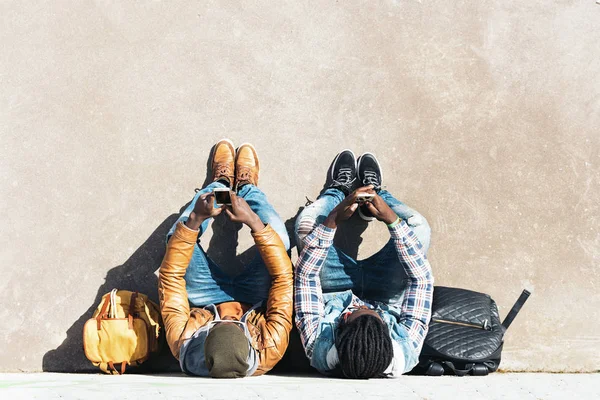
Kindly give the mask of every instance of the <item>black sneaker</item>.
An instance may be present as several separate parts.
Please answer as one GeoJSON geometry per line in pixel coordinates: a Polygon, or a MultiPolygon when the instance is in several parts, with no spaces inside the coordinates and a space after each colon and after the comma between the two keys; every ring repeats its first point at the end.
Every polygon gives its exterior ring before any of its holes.
{"type": "Polygon", "coordinates": [[[366,152],[359,157],[357,166],[359,183],[363,186],[372,185],[374,186],[374,190],[377,192],[381,189],[382,175],[381,168],[379,163],[375,156],[371,153],[366,152]]]}
{"type": "MultiPolygon", "coordinates": [[[[380,164],[373,154],[367,152],[360,156],[358,160],[358,178],[361,186],[373,185],[376,192],[377,192],[381,189],[382,175],[380,164]]],[[[366,221],[372,221],[374,218],[366,206],[362,206],[358,208],[358,213],[361,218],[366,221]]]]}
{"type": "Polygon", "coordinates": [[[356,158],[354,154],[351,150],[344,150],[337,155],[333,163],[331,171],[331,176],[332,182],[330,186],[332,188],[336,188],[342,191],[347,195],[352,192],[357,176],[356,158]]]}

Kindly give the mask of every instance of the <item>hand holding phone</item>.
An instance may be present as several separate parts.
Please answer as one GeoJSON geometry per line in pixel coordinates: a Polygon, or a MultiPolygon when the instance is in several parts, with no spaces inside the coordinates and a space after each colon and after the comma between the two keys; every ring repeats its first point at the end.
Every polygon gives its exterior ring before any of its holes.
{"type": "Polygon", "coordinates": [[[368,185],[357,189],[342,200],[329,214],[324,223],[325,226],[334,229],[342,222],[350,218],[354,213],[360,204],[358,200],[359,196],[367,195],[369,196],[374,194],[372,185],[368,185]]]}
{"type": "Polygon", "coordinates": [[[385,223],[390,224],[394,222],[398,217],[397,215],[378,194],[373,199],[365,204],[365,205],[371,213],[376,219],[385,223]]]}
{"type": "Polygon", "coordinates": [[[221,213],[222,209],[214,207],[214,193],[205,193],[197,199],[193,209],[189,216],[188,220],[186,221],[186,225],[190,228],[195,230],[199,228],[203,221],[209,218],[217,216],[221,213]]]}

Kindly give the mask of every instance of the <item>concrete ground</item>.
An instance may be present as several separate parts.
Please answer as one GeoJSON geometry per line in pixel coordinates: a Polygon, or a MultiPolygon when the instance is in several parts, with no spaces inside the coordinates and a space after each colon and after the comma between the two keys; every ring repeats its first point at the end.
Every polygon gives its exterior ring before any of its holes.
{"type": "Polygon", "coordinates": [[[216,399],[306,399],[315,400],[324,398],[351,399],[395,398],[405,400],[424,399],[600,399],[600,374],[537,374],[533,373],[519,374],[499,373],[484,377],[430,377],[408,376],[397,379],[384,380],[354,381],[316,377],[280,376],[269,375],[255,378],[223,381],[211,379],[192,378],[181,375],[136,375],[110,376],[95,374],[74,374],[35,373],[31,374],[0,374],[0,399],[30,399],[34,398],[51,399],[59,398],[74,399],[106,399],[115,398],[124,399],[203,398],[216,399]]]}

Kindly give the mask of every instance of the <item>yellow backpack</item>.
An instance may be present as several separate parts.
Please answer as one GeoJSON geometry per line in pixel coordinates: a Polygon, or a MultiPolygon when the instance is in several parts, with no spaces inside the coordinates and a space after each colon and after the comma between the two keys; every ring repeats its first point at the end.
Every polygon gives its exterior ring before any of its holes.
{"type": "Polygon", "coordinates": [[[135,292],[114,289],[109,293],[104,295],[100,304],[91,318],[85,324],[83,330],[83,346],[86,357],[96,366],[106,373],[111,374],[124,374],[127,365],[137,366],[149,358],[152,353],[157,353],[160,349],[160,326],[162,322],[158,306],[145,295],[135,292]]]}

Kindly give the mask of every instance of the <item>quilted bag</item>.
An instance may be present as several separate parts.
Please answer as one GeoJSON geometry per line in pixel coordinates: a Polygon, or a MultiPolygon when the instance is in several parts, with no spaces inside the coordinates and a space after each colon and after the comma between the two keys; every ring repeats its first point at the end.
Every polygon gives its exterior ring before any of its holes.
{"type": "Polygon", "coordinates": [[[83,346],[86,357],[96,366],[106,373],[113,374],[123,374],[128,366],[137,366],[149,358],[151,354],[159,352],[161,345],[161,318],[158,306],[141,293],[114,289],[109,293],[104,295],[100,304],[91,318],[85,324],[83,330],[83,346]]]}
{"type": "Polygon", "coordinates": [[[504,333],[516,316],[522,306],[530,295],[525,289],[505,319],[501,324],[497,305],[489,295],[464,289],[436,286],[434,290],[432,309],[432,316],[428,332],[420,356],[418,364],[413,373],[437,376],[446,374],[462,376],[467,375],[486,375],[497,370],[500,364],[504,333]]]}

